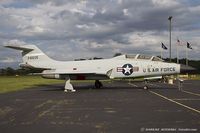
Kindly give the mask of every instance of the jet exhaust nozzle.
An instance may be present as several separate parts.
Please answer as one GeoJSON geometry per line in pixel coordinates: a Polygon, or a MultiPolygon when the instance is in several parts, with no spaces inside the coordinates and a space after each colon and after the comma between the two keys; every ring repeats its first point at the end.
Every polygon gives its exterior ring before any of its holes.
{"type": "Polygon", "coordinates": [[[196,71],[196,69],[194,67],[188,66],[181,64],[180,67],[180,73],[191,73],[196,71]]]}

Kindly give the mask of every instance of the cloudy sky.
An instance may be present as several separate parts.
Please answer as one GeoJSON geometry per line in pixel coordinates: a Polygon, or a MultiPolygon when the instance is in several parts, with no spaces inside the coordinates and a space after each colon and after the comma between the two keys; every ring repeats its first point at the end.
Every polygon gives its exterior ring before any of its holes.
{"type": "MultiPolygon", "coordinates": [[[[191,43],[193,50],[189,52],[189,57],[196,60],[200,59],[200,0],[54,0],[0,0],[0,67],[15,66],[21,61],[21,57],[19,51],[4,48],[3,45],[10,44],[18,45],[21,44],[35,44],[45,52],[49,56],[54,59],[61,60],[72,60],[79,58],[101,57],[106,58],[112,57],[117,52],[133,54],[138,53],[154,55],[160,55],[160,46],[162,41],[169,48],[169,24],[168,17],[173,15],[172,22],[172,53],[173,57],[176,57],[176,51],[177,37],[183,45],[185,45],[187,41],[191,43]]],[[[180,46],[179,45],[181,58],[185,58],[185,46],[180,46]]],[[[169,53],[167,51],[163,53],[165,57],[169,57],[169,53]]]]}

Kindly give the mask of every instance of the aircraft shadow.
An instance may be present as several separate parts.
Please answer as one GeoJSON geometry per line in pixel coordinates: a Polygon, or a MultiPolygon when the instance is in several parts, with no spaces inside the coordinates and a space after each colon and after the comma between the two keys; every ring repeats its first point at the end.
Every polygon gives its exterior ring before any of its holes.
{"type": "MultiPolygon", "coordinates": [[[[130,89],[128,90],[134,89],[138,89],[143,90],[143,85],[137,87],[133,86],[116,86],[118,85],[114,86],[116,85],[108,86],[104,86],[101,88],[95,88],[95,86],[91,84],[92,85],[75,85],[77,84],[73,85],[75,90],[123,90],[127,89],[125,90],[130,89]]],[[[39,89],[39,90],[44,91],[64,91],[64,84],[54,84],[52,85],[38,85],[39,89]]],[[[176,89],[176,87],[164,86],[149,86],[149,90],[169,90],[173,89],[172,90],[176,89]]]]}

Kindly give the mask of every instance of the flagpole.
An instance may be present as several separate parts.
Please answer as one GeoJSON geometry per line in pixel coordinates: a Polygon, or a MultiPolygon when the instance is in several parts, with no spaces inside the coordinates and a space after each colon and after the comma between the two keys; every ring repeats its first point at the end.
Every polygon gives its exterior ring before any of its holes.
{"type": "Polygon", "coordinates": [[[161,46],[161,60],[163,56],[163,52],[162,54],[163,51],[163,48],[161,46]]]}
{"type": "Polygon", "coordinates": [[[179,64],[179,55],[178,44],[177,45],[177,64],[179,64]]]}
{"type": "Polygon", "coordinates": [[[172,20],[172,16],[169,16],[168,21],[169,19],[169,44],[170,44],[169,49],[169,53],[170,63],[171,61],[171,33],[172,25],[171,24],[172,20]]]}
{"type": "MultiPolygon", "coordinates": [[[[179,64],[179,55],[178,51],[179,53],[178,48],[178,42],[176,47],[177,49],[177,64],[179,64]]],[[[179,79],[179,75],[177,73],[176,78],[179,79]]],[[[178,39],[177,38],[177,40],[178,40],[178,39]]]]}
{"type": "Polygon", "coordinates": [[[188,66],[188,49],[186,44],[186,66],[188,66]]]}

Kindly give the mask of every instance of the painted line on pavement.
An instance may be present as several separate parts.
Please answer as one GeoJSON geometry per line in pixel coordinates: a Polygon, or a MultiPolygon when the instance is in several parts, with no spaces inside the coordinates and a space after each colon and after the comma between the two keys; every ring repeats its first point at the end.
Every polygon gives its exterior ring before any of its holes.
{"type": "Polygon", "coordinates": [[[200,110],[198,110],[183,104],[173,100],[162,95],[153,91],[149,91],[149,92],[158,96],[169,101],[179,105],[188,109],[192,111],[196,112],[200,114],[200,110]]]}
{"type": "Polygon", "coordinates": [[[182,90],[182,92],[184,92],[192,95],[199,96],[200,96],[200,94],[191,92],[189,91],[182,90]]]}
{"type": "Polygon", "coordinates": [[[177,98],[179,99],[176,98],[171,100],[185,101],[200,101],[200,99],[196,99],[186,98],[177,98]]]}
{"type": "MultiPolygon", "coordinates": [[[[188,91],[182,90],[182,92],[183,92],[194,95],[199,96],[200,96],[200,94],[199,93],[195,93],[188,91]]],[[[178,88],[178,85],[174,84],[171,84],[171,86],[174,86],[178,88]]],[[[185,82],[184,84],[186,84],[185,82]]],[[[189,83],[188,82],[188,84],[189,84],[189,83]]]]}
{"type": "Polygon", "coordinates": [[[157,87],[162,87],[160,85],[152,84],[149,83],[149,85],[157,87]]]}
{"type": "Polygon", "coordinates": [[[135,87],[139,87],[138,86],[132,83],[127,83],[130,85],[135,87]]]}

